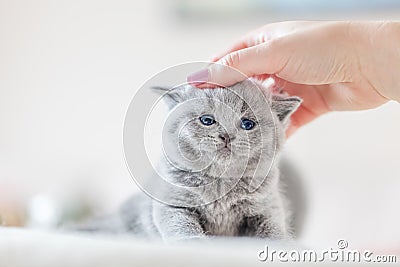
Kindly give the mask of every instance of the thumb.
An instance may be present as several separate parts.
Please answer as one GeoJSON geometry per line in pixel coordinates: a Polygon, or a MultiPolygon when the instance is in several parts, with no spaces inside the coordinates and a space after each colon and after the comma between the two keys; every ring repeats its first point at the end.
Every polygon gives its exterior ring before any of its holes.
{"type": "Polygon", "coordinates": [[[285,49],[280,49],[280,42],[277,40],[271,40],[271,41],[247,48],[232,52],[228,54],[216,62],[211,64],[206,70],[202,70],[187,77],[187,81],[198,85],[206,83],[213,85],[224,86],[228,86],[244,80],[251,76],[266,74],[273,74],[279,72],[286,64],[288,56],[284,54],[285,49]],[[201,80],[197,79],[201,76],[201,80]]]}

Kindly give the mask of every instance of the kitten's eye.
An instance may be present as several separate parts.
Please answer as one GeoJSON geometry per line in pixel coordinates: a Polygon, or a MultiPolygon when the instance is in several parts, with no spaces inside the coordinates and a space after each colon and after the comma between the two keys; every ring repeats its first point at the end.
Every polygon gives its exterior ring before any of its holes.
{"type": "Polygon", "coordinates": [[[208,126],[209,126],[215,123],[216,122],[213,116],[211,115],[204,115],[199,118],[202,124],[208,126]]]}
{"type": "Polygon", "coordinates": [[[254,128],[255,124],[255,122],[251,120],[244,118],[241,121],[241,128],[245,130],[252,130],[250,129],[254,128]]]}

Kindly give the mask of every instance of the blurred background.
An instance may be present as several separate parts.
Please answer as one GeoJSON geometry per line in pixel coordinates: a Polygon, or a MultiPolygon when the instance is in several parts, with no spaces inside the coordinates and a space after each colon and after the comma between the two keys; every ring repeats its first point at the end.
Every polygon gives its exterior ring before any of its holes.
{"type": "MultiPolygon", "coordinates": [[[[208,60],[246,32],[267,23],[285,20],[312,19],[400,19],[400,2],[395,0],[302,0],[228,0],[219,1],[149,0],[145,1],[77,0],[62,1],[46,0],[0,0],[0,215],[3,225],[21,225],[33,227],[55,227],[61,223],[79,219],[89,214],[101,214],[112,210],[137,189],[125,165],[122,142],[122,131],[125,112],[135,92],[146,80],[163,69],[184,62],[208,60]]],[[[357,246],[387,251],[400,246],[400,216],[397,209],[400,199],[400,107],[398,103],[389,103],[376,110],[349,113],[345,112],[329,114],[298,131],[287,143],[286,152],[303,174],[308,196],[308,210],[301,242],[314,246],[325,244],[333,247],[339,238],[347,239],[351,247],[357,246]]]]}

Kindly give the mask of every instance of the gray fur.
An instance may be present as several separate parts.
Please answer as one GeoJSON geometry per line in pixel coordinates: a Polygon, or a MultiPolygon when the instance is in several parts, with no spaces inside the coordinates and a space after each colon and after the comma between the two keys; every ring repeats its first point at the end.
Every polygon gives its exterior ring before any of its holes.
{"type": "Polygon", "coordinates": [[[163,192],[163,188],[159,188],[164,204],[142,193],[134,196],[122,206],[117,216],[118,222],[113,230],[119,232],[128,232],[148,238],[160,238],[166,242],[211,236],[254,236],[275,239],[285,239],[293,236],[293,216],[289,199],[283,191],[285,177],[280,177],[279,162],[279,154],[285,139],[284,132],[289,122],[289,117],[302,102],[299,98],[271,94],[271,88],[266,88],[259,81],[247,80],[227,88],[205,89],[200,90],[189,85],[181,86],[172,90],[157,89],[165,93],[163,97],[171,111],[164,127],[164,144],[168,157],[161,160],[159,170],[172,183],[183,186],[187,186],[185,190],[178,186],[167,192],[163,192]],[[255,128],[247,131],[239,127],[242,116],[257,121],[255,128]],[[198,118],[204,114],[213,115],[218,123],[211,126],[202,125],[198,118]],[[229,135],[229,141],[220,139],[219,134],[229,135]]]}

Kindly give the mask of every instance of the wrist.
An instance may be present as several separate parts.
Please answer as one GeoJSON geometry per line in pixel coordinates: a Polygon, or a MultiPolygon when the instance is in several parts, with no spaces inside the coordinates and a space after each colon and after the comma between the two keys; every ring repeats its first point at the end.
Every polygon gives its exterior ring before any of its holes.
{"type": "Polygon", "coordinates": [[[389,38],[390,36],[390,42],[388,42],[388,46],[389,52],[393,57],[388,58],[388,61],[392,61],[388,66],[390,68],[387,73],[389,81],[389,86],[386,93],[390,99],[400,102],[400,22],[389,22],[385,24],[387,28],[385,31],[389,38]]]}
{"type": "Polygon", "coordinates": [[[352,23],[351,27],[355,28],[355,52],[357,55],[357,67],[362,79],[363,79],[377,91],[380,95],[389,100],[393,100],[400,101],[400,77],[399,73],[400,69],[400,22],[390,22],[380,21],[382,22],[356,23],[352,23]]]}

